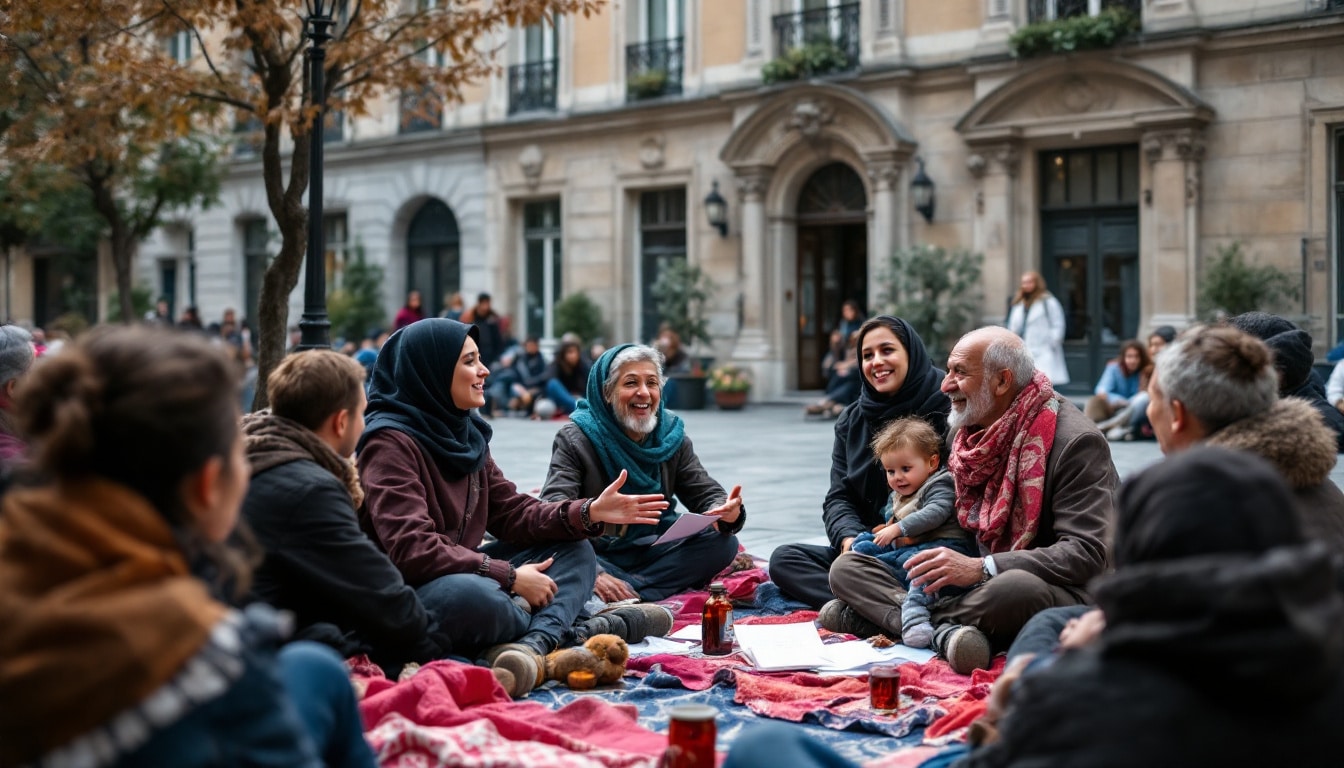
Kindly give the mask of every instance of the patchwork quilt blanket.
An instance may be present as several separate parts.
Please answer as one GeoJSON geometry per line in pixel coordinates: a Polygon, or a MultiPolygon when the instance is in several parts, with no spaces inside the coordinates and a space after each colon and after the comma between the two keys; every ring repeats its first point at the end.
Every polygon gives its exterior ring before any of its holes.
{"type": "MultiPolygon", "coordinates": [[[[809,672],[759,673],[739,655],[708,657],[697,654],[662,654],[631,658],[624,681],[612,686],[579,693],[550,682],[521,701],[512,701],[487,669],[453,661],[433,661],[403,682],[387,681],[375,665],[352,662],[352,675],[362,692],[361,709],[369,739],[385,768],[428,768],[434,766],[609,766],[616,768],[655,766],[666,744],[669,709],[688,702],[716,707],[719,751],[726,752],[740,732],[763,719],[786,720],[865,768],[913,768],[949,745],[964,741],[967,727],[984,711],[991,685],[1003,668],[1003,659],[969,677],[957,675],[940,659],[900,666],[900,707],[889,716],[870,710],[866,676],[827,676],[809,672]]],[[[756,601],[758,587],[769,580],[764,570],[755,568],[724,575],[738,622],[790,623],[815,619],[816,613],[778,599],[756,601]]],[[[674,630],[697,622],[708,593],[694,591],[663,601],[676,616],[674,630]]]]}

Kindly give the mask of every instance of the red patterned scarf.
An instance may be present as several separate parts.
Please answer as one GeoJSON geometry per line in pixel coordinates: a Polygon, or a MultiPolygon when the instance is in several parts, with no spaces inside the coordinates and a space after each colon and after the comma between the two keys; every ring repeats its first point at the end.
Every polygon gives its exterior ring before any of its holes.
{"type": "Polygon", "coordinates": [[[949,464],[956,483],[958,521],[962,528],[975,534],[982,547],[991,554],[1028,548],[1039,528],[1047,462],[1054,441],[1060,403],[1047,376],[1038,370],[1030,382],[1017,396],[1006,412],[987,428],[974,432],[961,429],[954,438],[949,464]]]}

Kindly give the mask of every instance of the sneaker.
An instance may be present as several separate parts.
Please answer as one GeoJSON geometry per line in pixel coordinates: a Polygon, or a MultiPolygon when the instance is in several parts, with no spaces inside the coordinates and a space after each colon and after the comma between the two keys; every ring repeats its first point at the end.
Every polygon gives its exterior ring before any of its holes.
{"type": "Polygon", "coordinates": [[[544,658],[531,647],[522,643],[510,643],[495,646],[486,651],[484,658],[489,665],[494,675],[511,697],[517,699],[529,693],[544,682],[545,668],[544,658]]]}
{"type": "Polygon", "coordinates": [[[822,627],[832,632],[848,634],[861,638],[866,638],[885,633],[882,628],[862,616],[845,602],[839,599],[832,599],[821,608],[818,616],[818,620],[822,627]]]}
{"type": "Polygon", "coordinates": [[[968,676],[978,669],[988,669],[992,653],[988,637],[974,626],[966,625],[945,624],[934,632],[933,645],[938,655],[945,659],[955,673],[968,676]]]}
{"type": "Polygon", "coordinates": [[[1123,424],[1118,426],[1113,427],[1106,432],[1106,436],[1109,441],[1126,441],[1131,439],[1131,427],[1127,424],[1123,424]]]}

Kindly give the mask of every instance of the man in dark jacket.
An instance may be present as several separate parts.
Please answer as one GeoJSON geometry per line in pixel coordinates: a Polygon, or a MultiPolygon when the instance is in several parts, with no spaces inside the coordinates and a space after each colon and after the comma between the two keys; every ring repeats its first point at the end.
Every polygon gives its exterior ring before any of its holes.
{"type": "Polygon", "coordinates": [[[1248,312],[1228,319],[1229,325],[1265,342],[1274,354],[1274,365],[1279,375],[1279,393],[1282,398],[1295,397],[1304,400],[1313,408],[1331,431],[1336,443],[1336,452],[1344,452],[1344,415],[1326,400],[1325,387],[1313,372],[1314,358],[1311,335],[1285,318],[1262,312],[1248,312]]]}
{"type": "Polygon", "coordinates": [[[500,317],[492,308],[492,296],[488,293],[480,293],[475,306],[464,315],[463,321],[474,325],[478,328],[480,340],[478,345],[481,361],[488,367],[494,365],[505,349],[500,317]]]}
{"type": "Polygon", "coordinates": [[[364,427],[364,370],[355,360],[333,351],[315,350],[289,355],[267,379],[272,409],[248,415],[243,422],[252,477],[242,513],[265,550],[265,559],[255,575],[253,597],[296,614],[299,637],[329,644],[346,656],[365,653],[385,668],[395,669],[407,662],[426,662],[448,653],[416,594],[389,559],[361,530],[355,514],[363,496],[351,455],[364,427]]]}

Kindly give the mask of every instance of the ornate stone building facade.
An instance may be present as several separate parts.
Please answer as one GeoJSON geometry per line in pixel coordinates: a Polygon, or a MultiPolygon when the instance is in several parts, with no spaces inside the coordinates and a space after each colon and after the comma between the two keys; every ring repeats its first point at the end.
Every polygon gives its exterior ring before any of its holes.
{"type": "MultiPolygon", "coordinates": [[[[658,321],[647,288],[670,258],[702,265],[719,286],[710,312],[714,354],[755,368],[758,399],[819,385],[818,361],[845,298],[879,309],[887,261],[894,249],[926,243],[984,253],[983,320],[1000,322],[1021,271],[1039,269],[1070,315],[1067,354],[1074,381],[1087,388],[1120,341],[1160,325],[1192,322],[1203,261],[1220,247],[1238,241],[1254,261],[1279,267],[1301,281],[1302,295],[1291,311],[1325,348],[1344,338],[1340,221],[1344,207],[1344,4],[1334,0],[1124,0],[637,0],[608,6],[592,19],[562,19],[555,29],[512,33],[502,44],[507,65],[463,104],[424,126],[399,120],[395,109],[350,122],[328,154],[326,207],[334,270],[356,244],[385,269],[389,312],[415,287],[434,305],[444,293],[490,291],[518,333],[552,334],[552,308],[563,295],[585,291],[603,308],[610,341],[649,338],[658,321]],[[1099,13],[1116,4],[1140,15],[1142,30],[1107,50],[1013,58],[1008,36],[1031,22],[1099,13]],[[911,182],[920,163],[936,186],[936,207],[928,221],[912,208],[911,182]],[[766,84],[794,54],[820,56],[828,72],[766,84]],[[716,188],[729,200],[726,236],[706,220],[703,199],[716,188]]],[[[200,214],[142,248],[141,275],[151,282],[165,275],[180,296],[192,291],[208,317],[250,301],[249,275],[267,256],[258,168],[246,158],[235,160],[222,205],[200,214]]]]}

